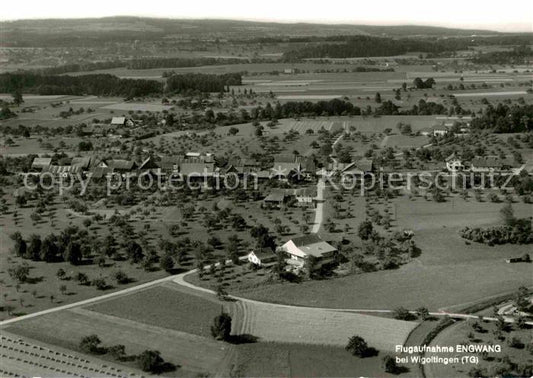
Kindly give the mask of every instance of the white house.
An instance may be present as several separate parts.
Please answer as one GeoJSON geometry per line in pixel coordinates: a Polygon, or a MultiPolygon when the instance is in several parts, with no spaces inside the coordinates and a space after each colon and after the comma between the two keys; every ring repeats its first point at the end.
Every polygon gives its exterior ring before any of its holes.
{"type": "Polygon", "coordinates": [[[461,159],[457,155],[455,152],[449,156],[445,159],[446,163],[446,168],[451,172],[455,172],[464,170],[464,166],[461,159]]]}
{"type": "Polygon", "coordinates": [[[289,255],[290,259],[290,263],[302,267],[308,259],[313,258],[315,262],[312,269],[318,269],[325,265],[333,262],[337,249],[328,243],[324,241],[316,234],[309,234],[311,235],[306,235],[295,238],[288,241],[280,247],[281,251],[289,255]]]}
{"type": "Polygon", "coordinates": [[[444,136],[448,134],[449,130],[447,127],[435,127],[433,130],[433,136],[444,136]]]}
{"type": "Polygon", "coordinates": [[[272,250],[268,249],[262,249],[264,250],[251,251],[247,256],[247,260],[251,263],[257,266],[266,266],[273,265],[277,260],[277,256],[272,250]]]}
{"type": "Polygon", "coordinates": [[[134,126],[135,124],[132,120],[125,117],[112,117],[111,124],[111,125],[128,126],[134,126]]]}

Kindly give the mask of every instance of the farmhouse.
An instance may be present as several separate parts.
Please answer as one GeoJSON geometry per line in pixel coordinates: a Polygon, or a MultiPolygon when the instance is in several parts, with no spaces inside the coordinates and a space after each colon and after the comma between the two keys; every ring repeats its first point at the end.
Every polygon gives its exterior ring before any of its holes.
{"type": "Polygon", "coordinates": [[[278,190],[273,190],[268,196],[264,198],[263,202],[262,207],[270,209],[281,209],[282,205],[285,203],[286,195],[284,190],[282,189],[276,189],[278,190]]]}
{"type": "Polygon", "coordinates": [[[224,170],[224,174],[233,173],[239,176],[244,176],[242,175],[250,174],[256,172],[259,168],[259,164],[256,160],[252,159],[246,159],[238,157],[233,157],[228,160],[228,162],[224,170]]]}
{"type": "Polygon", "coordinates": [[[289,255],[289,263],[301,267],[303,267],[306,261],[313,260],[312,269],[313,270],[319,269],[325,265],[333,263],[337,249],[328,243],[322,240],[318,235],[312,234],[295,238],[288,241],[280,247],[281,251],[289,255]]]}
{"type": "Polygon", "coordinates": [[[247,260],[254,265],[262,267],[269,266],[273,265],[277,260],[277,255],[270,249],[259,249],[261,250],[251,251],[247,256],[247,260]]]}
{"type": "Polygon", "coordinates": [[[177,173],[179,172],[179,168],[182,161],[182,158],[178,156],[163,156],[159,162],[159,166],[163,174],[168,174],[177,173]]]}
{"type": "Polygon", "coordinates": [[[123,126],[127,126],[131,127],[135,125],[134,121],[125,117],[113,117],[111,121],[111,125],[123,126]]]}
{"type": "Polygon", "coordinates": [[[43,158],[35,157],[30,168],[34,171],[46,171],[51,164],[52,160],[52,158],[43,158]]]}
{"type": "Polygon", "coordinates": [[[81,173],[82,171],[81,167],[73,165],[50,165],[47,170],[49,172],[59,177],[62,176],[64,177],[69,174],[74,174],[81,173]]]}
{"type": "Polygon", "coordinates": [[[198,177],[200,178],[205,176],[209,177],[213,176],[218,172],[218,168],[215,168],[215,164],[212,162],[182,162],[179,168],[179,172],[184,176],[198,177]]]}
{"type": "Polygon", "coordinates": [[[96,157],[86,156],[82,157],[73,157],[69,165],[78,167],[83,171],[87,171],[98,163],[96,157]]]}
{"type": "Polygon", "coordinates": [[[483,172],[504,171],[508,171],[516,169],[520,170],[519,167],[521,167],[511,159],[507,158],[501,158],[497,156],[491,156],[479,157],[479,156],[472,159],[470,168],[472,172],[483,172]]]}
{"type": "Polygon", "coordinates": [[[271,169],[272,177],[282,179],[295,178],[299,180],[304,179],[308,179],[315,173],[316,167],[312,158],[307,157],[303,157],[299,155],[278,155],[275,160],[272,168],[271,169]]]}
{"type": "Polygon", "coordinates": [[[448,134],[449,130],[447,127],[435,127],[433,130],[433,136],[444,136],[448,134]]]}
{"type": "Polygon", "coordinates": [[[458,155],[454,152],[445,159],[446,165],[447,170],[451,172],[455,172],[464,170],[465,166],[463,165],[462,161],[458,155]]]}

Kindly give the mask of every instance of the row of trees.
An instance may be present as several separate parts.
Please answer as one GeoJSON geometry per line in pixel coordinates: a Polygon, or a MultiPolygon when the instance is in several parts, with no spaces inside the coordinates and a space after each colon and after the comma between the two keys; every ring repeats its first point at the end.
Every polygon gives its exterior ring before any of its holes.
{"type": "MultiPolygon", "coordinates": [[[[20,91],[27,93],[35,93],[43,95],[86,95],[109,96],[123,96],[129,98],[163,94],[165,90],[165,84],[154,80],[134,79],[122,79],[110,74],[95,74],[76,76],[42,75],[31,72],[18,72],[0,74],[0,92],[7,93],[13,93],[20,91]]],[[[167,79],[167,92],[181,93],[185,91],[214,92],[223,92],[228,85],[241,85],[241,75],[237,73],[224,74],[220,75],[192,73],[188,74],[172,75],[167,79]]]]}
{"type": "Polygon", "coordinates": [[[406,38],[399,39],[362,36],[355,36],[343,43],[327,43],[317,44],[286,52],[283,56],[284,60],[289,61],[297,61],[308,58],[322,58],[326,57],[333,58],[366,57],[400,55],[409,52],[420,52],[437,53],[447,51],[454,51],[467,48],[470,42],[465,39],[443,39],[439,40],[406,38]]]}
{"type": "Polygon", "coordinates": [[[164,88],[162,83],[154,80],[134,79],[121,79],[113,75],[107,74],[94,74],[78,76],[42,75],[29,72],[19,72],[15,73],[5,73],[0,75],[0,91],[6,93],[12,93],[16,91],[21,91],[25,93],[34,93],[42,95],[82,95],[115,96],[136,97],[162,93],[164,88]]]}
{"type": "Polygon", "coordinates": [[[482,115],[473,119],[471,124],[472,128],[479,129],[491,129],[497,133],[505,133],[528,132],[533,131],[533,105],[529,104],[519,105],[509,105],[502,103],[497,103],[499,104],[495,107],[490,104],[486,107],[482,115]]]}
{"type": "Polygon", "coordinates": [[[464,228],[460,231],[460,235],[464,238],[476,242],[485,243],[490,245],[511,243],[512,244],[526,244],[533,243],[533,235],[531,221],[530,219],[524,218],[520,219],[515,217],[513,209],[510,203],[507,203],[500,211],[503,223],[503,225],[484,228],[477,227],[473,228],[468,227],[464,228]]]}
{"type": "Polygon", "coordinates": [[[108,347],[102,346],[102,342],[97,335],[93,334],[82,338],[79,345],[80,349],[85,353],[98,355],[107,354],[120,361],[129,360],[136,360],[139,366],[143,371],[158,374],[175,370],[177,368],[174,364],[167,362],[161,357],[161,352],[154,350],[146,350],[138,355],[128,356],[126,354],[125,346],[121,344],[115,345],[108,347]]]}

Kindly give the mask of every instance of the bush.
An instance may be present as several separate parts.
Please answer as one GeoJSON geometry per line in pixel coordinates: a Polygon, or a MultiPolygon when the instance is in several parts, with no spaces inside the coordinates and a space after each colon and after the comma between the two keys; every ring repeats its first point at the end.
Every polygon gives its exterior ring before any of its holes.
{"type": "Polygon", "coordinates": [[[174,368],[176,367],[172,364],[164,361],[164,360],[161,356],[159,351],[151,350],[146,350],[137,356],[137,360],[141,369],[146,372],[156,373],[156,374],[176,369],[174,368]]]}
{"type": "Polygon", "coordinates": [[[126,273],[120,270],[117,270],[114,274],[113,276],[117,283],[120,284],[126,284],[130,282],[131,281],[129,277],[128,277],[126,273]]]}
{"type": "Polygon", "coordinates": [[[104,290],[108,289],[108,286],[106,280],[103,278],[96,278],[91,282],[92,286],[94,286],[99,290],[104,290]]]}
{"type": "Polygon", "coordinates": [[[395,358],[388,355],[384,356],[383,361],[382,361],[385,372],[393,374],[397,374],[399,371],[399,367],[396,362],[395,358]]]}
{"type": "Polygon", "coordinates": [[[394,310],[394,317],[395,319],[409,321],[414,319],[416,317],[412,314],[406,309],[402,307],[399,307],[394,310]]]}
{"type": "Polygon", "coordinates": [[[88,285],[90,282],[88,276],[84,273],[80,272],[75,276],[75,280],[81,285],[88,285]]]}
{"type": "Polygon", "coordinates": [[[83,338],[82,339],[80,343],[80,348],[83,352],[93,354],[101,354],[105,353],[105,348],[100,347],[101,341],[99,338],[96,334],[92,334],[94,335],[87,336],[83,338]]]}
{"type": "Polygon", "coordinates": [[[349,338],[348,344],[346,345],[345,349],[355,356],[362,357],[366,357],[371,355],[375,353],[375,349],[368,346],[367,342],[363,338],[356,335],[349,338]]]}
{"type": "Polygon", "coordinates": [[[119,345],[115,345],[108,348],[107,352],[116,359],[119,360],[123,359],[125,355],[125,346],[120,344],[119,345]]]}

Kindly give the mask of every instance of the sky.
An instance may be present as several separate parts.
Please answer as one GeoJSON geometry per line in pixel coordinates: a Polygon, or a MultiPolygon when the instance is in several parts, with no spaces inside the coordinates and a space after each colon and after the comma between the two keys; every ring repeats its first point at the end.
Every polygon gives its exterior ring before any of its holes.
{"type": "Polygon", "coordinates": [[[278,0],[257,1],[251,0],[122,0],[96,0],[86,1],[64,0],[27,0],[11,2],[0,11],[0,20],[51,18],[70,18],[101,17],[123,15],[171,18],[210,18],[286,22],[342,23],[384,25],[424,25],[453,27],[469,29],[485,29],[509,32],[533,32],[533,0],[509,0],[492,3],[486,0],[446,0],[441,2],[422,0],[332,0],[324,1],[308,0],[304,1],[278,0]]]}

